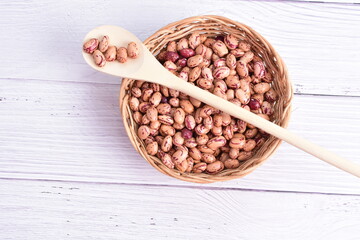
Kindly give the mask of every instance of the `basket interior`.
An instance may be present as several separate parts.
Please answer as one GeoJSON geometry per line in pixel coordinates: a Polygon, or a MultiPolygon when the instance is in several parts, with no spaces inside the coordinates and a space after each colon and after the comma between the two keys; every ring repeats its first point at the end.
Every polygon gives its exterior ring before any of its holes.
{"type": "MultiPolygon", "coordinates": [[[[290,116],[291,102],[293,95],[292,87],[288,77],[286,66],[280,57],[269,43],[263,37],[247,26],[225,18],[217,16],[201,16],[186,19],[170,24],[161,29],[148,38],[144,43],[153,54],[157,55],[161,50],[165,48],[168,42],[173,40],[175,41],[184,37],[188,37],[191,33],[196,32],[209,36],[214,36],[228,34],[232,34],[240,39],[249,41],[252,45],[252,51],[263,60],[268,71],[272,73],[274,77],[272,87],[279,96],[274,107],[274,112],[271,121],[283,127],[287,127],[290,116]]],[[[163,173],[181,180],[199,183],[207,183],[219,181],[224,181],[245,176],[254,170],[272,154],[273,154],[282,141],[272,136],[270,136],[267,140],[255,153],[253,157],[248,160],[242,162],[238,168],[234,169],[226,169],[215,175],[211,175],[203,173],[181,173],[175,169],[169,169],[155,156],[150,156],[146,152],[144,143],[137,137],[137,125],[132,118],[132,112],[129,107],[128,103],[129,95],[128,91],[133,83],[133,79],[123,79],[120,92],[120,106],[126,130],[129,137],[136,150],[154,167],[163,173]]]]}

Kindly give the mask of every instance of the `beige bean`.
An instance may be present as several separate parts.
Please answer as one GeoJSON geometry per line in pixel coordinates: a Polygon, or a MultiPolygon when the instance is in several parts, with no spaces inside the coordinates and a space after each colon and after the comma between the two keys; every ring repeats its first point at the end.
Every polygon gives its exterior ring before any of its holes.
{"type": "Polygon", "coordinates": [[[141,97],[142,91],[141,93],[141,89],[137,87],[133,87],[131,90],[132,97],[133,96],[137,98],[141,97]]]}
{"type": "Polygon", "coordinates": [[[140,105],[138,98],[134,97],[131,97],[129,101],[129,105],[131,110],[134,111],[138,111],[139,109],[139,103],[140,105]]]}
{"type": "Polygon", "coordinates": [[[234,49],[229,52],[234,55],[236,58],[242,57],[245,53],[246,52],[241,49],[240,49],[236,48],[238,49],[234,49]]]}
{"type": "Polygon", "coordinates": [[[220,67],[216,68],[213,72],[213,76],[218,79],[223,79],[229,76],[230,72],[230,69],[229,68],[224,66],[225,67],[220,67]]]}
{"type": "Polygon", "coordinates": [[[159,131],[161,135],[166,136],[168,135],[173,136],[175,135],[175,131],[174,127],[167,125],[161,125],[161,126],[159,131]]]}
{"type": "Polygon", "coordinates": [[[180,103],[180,107],[186,112],[184,113],[190,114],[194,111],[194,107],[189,100],[181,100],[180,103]]]}
{"type": "Polygon", "coordinates": [[[160,103],[157,107],[158,113],[164,115],[169,114],[171,110],[171,105],[167,103],[160,103]]]}
{"type": "Polygon", "coordinates": [[[225,138],[226,140],[230,140],[233,136],[234,132],[232,125],[229,125],[227,126],[223,129],[222,134],[225,138]]]}
{"type": "Polygon", "coordinates": [[[215,156],[211,154],[205,153],[203,153],[201,157],[201,160],[204,162],[209,164],[215,162],[216,160],[215,156]]]}
{"type": "Polygon", "coordinates": [[[159,132],[159,131],[155,129],[151,129],[150,127],[150,135],[153,136],[157,136],[159,132]]]}
{"type": "Polygon", "coordinates": [[[184,140],[185,140],[182,136],[181,132],[176,132],[173,138],[173,145],[178,146],[182,146],[184,144],[184,140]]]}
{"type": "Polygon", "coordinates": [[[193,82],[197,80],[200,77],[201,73],[201,69],[200,67],[196,67],[192,69],[191,69],[189,73],[189,79],[188,77],[189,82],[193,82]]]}
{"type": "Polygon", "coordinates": [[[214,79],[214,86],[215,88],[219,88],[223,91],[226,92],[227,90],[227,86],[225,81],[220,79],[216,79],[215,81],[214,79]]]}
{"type": "Polygon", "coordinates": [[[236,57],[232,54],[228,54],[226,57],[226,64],[229,68],[230,69],[235,69],[236,67],[236,57]]]}
{"type": "Polygon", "coordinates": [[[179,50],[184,49],[188,48],[188,40],[185,38],[180,39],[177,43],[177,51],[181,51],[179,50]]]}
{"type": "Polygon", "coordinates": [[[203,124],[206,128],[210,128],[211,129],[214,125],[213,120],[211,116],[207,117],[203,119],[203,124]]]}
{"type": "Polygon", "coordinates": [[[190,148],[188,153],[190,157],[192,157],[196,162],[197,160],[200,161],[201,159],[201,157],[202,155],[199,149],[195,148],[190,148]]]}
{"type": "Polygon", "coordinates": [[[187,115],[185,118],[185,125],[187,129],[192,130],[194,129],[196,125],[195,118],[191,115],[187,115]]]}
{"type": "Polygon", "coordinates": [[[241,137],[236,137],[232,138],[229,142],[229,146],[232,148],[242,149],[245,145],[246,142],[245,137],[243,134],[241,137]]]}
{"type": "Polygon", "coordinates": [[[242,151],[239,153],[239,157],[237,158],[239,161],[243,161],[247,160],[251,158],[253,154],[253,152],[250,152],[242,151]]]}
{"type": "Polygon", "coordinates": [[[252,51],[249,51],[245,52],[245,54],[240,58],[240,62],[247,63],[248,63],[253,60],[254,56],[254,53],[252,51]]]}
{"type": "Polygon", "coordinates": [[[201,88],[206,90],[211,88],[213,86],[212,82],[213,81],[205,78],[199,78],[197,81],[197,85],[201,88]]]}
{"type": "Polygon", "coordinates": [[[213,126],[215,127],[211,128],[211,133],[212,131],[213,135],[217,136],[221,136],[222,134],[222,127],[213,126]]]}
{"type": "Polygon", "coordinates": [[[235,159],[239,156],[240,150],[236,148],[231,148],[229,152],[229,157],[233,159],[235,159]]]}
{"type": "Polygon", "coordinates": [[[212,174],[216,174],[223,170],[224,168],[224,164],[220,161],[216,161],[210,164],[208,164],[206,169],[207,173],[212,174]]]}
{"type": "Polygon", "coordinates": [[[234,169],[239,167],[240,166],[240,162],[236,159],[229,159],[225,161],[224,164],[225,168],[230,169],[234,169]]]}
{"type": "Polygon", "coordinates": [[[152,129],[159,130],[159,129],[161,125],[162,124],[158,121],[152,121],[150,124],[150,128],[152,129]]]}
{"type": "Polygon", "coordinates": [[[229,114],[225,113],[221,113],[222,119],[222,126],[228,126],[231,122],[231,116],[229,114]]]}
{"type": "Polygon", "coordinates": [[[174,117],[174,121],[181,124],[184,123],[185,117],[185,112],[182,108],[178,108],[175,110],[174,117]]]}
{"type": "Polygon", "coordinates": [[[223,126],[222,125],[222,118],[221,114],[215,114],[213,118],[214,126],[219,127],[223,126]]]}
{"type": "Polygon", "coordinates": [[[254,86],[254,88],[253,88],[256,93],[258,93],[262,94],[270,90],[271,87],[269,83],[261,82],[263,83],[259,83],[254,86]]]}
{"type": "Polygon", "coordinates": [[[94,61],[97,66],[101,67],[105,66],[106,62],[106,60],[104,56],[99,50],[95,50],[93,53],[93,57],[94,61]]]}
{"type": "Polygon", "coordinates": [[[121,63],[123,63],[127,62],[127,57],[128,57],[127,53],[127,49],[125,47],[121,47],[117,49],[117,53],[116,54],[117,60],[121,63]]]}
{"type": "Polygon", "coordinates": [[[101,52],[105,52],[108,48],[109,44],[109,37],[106,35],[104,36],[103,37],[99,44],[99,49],[101,52]]]}
{"type": "Polygon", "coordinates": [[[174,124],[174,121],[172,117],[167,115],[159,115],[158,117],[158,121],[163,124],[167,125],[171,125],[174,124]]]}
{"type": "Polygon", "coordinates": [[[276,92],[274,91],[276,90],[270,89],[266,92],[265,92],[264,96],[266,100],[267,101],[271,103],[275,102],[278,98],[278,96],[276,92]]]}
{"type": "Polygon", "coordinates": [[[238,89],[240,86],[240,81],[238,76],[236,75],[232,76],[228,76],[225,81],[226,85],[230,88],[234,89],[238,89]]]}
{"type": "Polygon", "coordinates": [[[242,62],[243,61],[238,61],[236,65],[236,70],[240,77],[246,77],[250,74],[249,73],[246,63],[242,62]]]}
{"type": "Polygon", "coordinates": [[[201,74],[203,78],[207,79],[212,80],[214,79],[212,73],[211,69],[206,67],[202,68],[201,74]]]}
{"type": "Polygon", "coordinates": [[[193,168],[194,164],[194,160],[190,157],[189,156],[186,160],[188,165],[188,167],[185,172],[191,172],[193,168]]]}
{"type": "Polygon", "coordinates": [[[207,133],[211,130],[207,128],[202,124],[200,124],[196,126],[194,130],[195,130],[196,134],[201,135],[207,134],[207,133]]]}
{"type": "Polygon", "coordinates": [[[199,109],[196,109],[194,117],[196,123],[199,124],[201,123],[203,119],[200,115],[200,110],[201,112],[202,108],[197,108],[199,109]]]}
{"type": "Polygon", "coordinates": [[[232,118],[230,125],[232,128],[233,132],[238,132],[239,129],[236,121],[238,120],[234,118],[232,118]]]}
{"type": "Polygon", "coordinates": [[[270,115],[274,114],[273,113],[273,109],[272,106],[269,102],[265,101],[261,104],[261,109],[263,114],[270,115]]]}
{"type": "Polygon", "coordinates": [[[169,88],[168,88],[164,86],[160,86],[160,91],[164,97],[169,97],[169,88]]]}
{"type": "Polygon", "coordinates": [[[183,149],[178,149],[180,150],[175,151],[173,155],[172,156],[172,160],[175,164],[176,165],[177,163],[181,163],[181,162],[185,161],[188,156],[188,151],[187,151],[183,149]]]}
{"type": "Polygon", "coordinates": [[[201,173],[205,171],[207,166],[207,164],[202,162],[198,162],[200,163],[195,164],[193,167],[192,171],[195,173],[201,173]]]}
{"type": "Polygon", "coordinates": [[[200,135],[196,137],[196,141],[198,145],[204,145],[208,142],[209,138],[208,135],[200,135]]]}
{"type": "Polygon", "coordinates": [[[106,60],[106,61],[110,62],[115,60],[116,58],[117,48],[114,46],[108,46],[108,48],[105,53],[104,55],[106,60]]]}
{"type": "Polygon", "coordinates": [[[236,89],[235,94],[236,98],[238,98],[242,104],[247,104],[250,100],[250,94],[249,94],[245,92],[241,89],[236,89]]]}
{"type": "Polygon", "coordinates": [[[166,153],[167,154],[163,154],[163,157],[162,155],[161,159],[164,165],[171,169],[175,168],[174,167],[174,163],[173,163],[170,155],[166,153]]]}
{"type": "Polygon", "coordinates": [[[152,105],[156,107],[160,104],[162,96],[160,92],[156,92],[154,93],[153,93],[149,100],[149,101],[152,105]]]}
{"type": "Polygon", "coordinates": [[[177,47],[177,43],[174,41],[170,41],[167,46],[167,51],[170,52],[176,52],[177,47]]]}
{"type": "Polygon", "coordinates": [[[207,48],[206,51],[204,58],[208,60],[211,60],[213,54],[213,50],[211,48],[207,48]]]}
{"type": "Polygon", "coordinates": [[[147,145],[155,141],[154,137],[152,136],[150,136],[148,137],[144,140],[145,141],[143,142],[147,145]]]}
{"type": "Polygon", "coordinates": [[[197,146],[197,142],[196,142],[195,138],[191,137],[193,138],[185,139],[184,143],[186,147],[191,148],[193,148],[197,146]]]}
{"type": "Polygon", "coordinates": [[[144,102],[148,102],[153,93],[153,89],[149,88],[148,89],[144,89],[142,93],[142,99],[144,102]]]}
{"type": "Polygon", "coordinates": [[[185,126],[185,124],[183,123],[179,124],[181,123],[176,123],[176,121],[173,125],[173,127],[177,130],[182,130],[185,126]]]}
{"type": "Polygon", "coordinates": [[[263,103],[264,99],[264,95],[262,94],[252,94],[251,98],[257,100],[261,105],[263,103]]]}
{"type": "Polygon", "coordinates": [[[188,162],[185,158],[185,160],[181,162],[175,163],[175,167],[178,171],[179,169],[179,172],[183,173],[187,170],[189,166],[188,167],[188,162]]]}
{"type": "Polygon", "coordinates": [[[138,45],[134,42],[130,42],[128,45],[127,49],[128,53],[128,57],[132,58],[133,59],[137,58],[139,56],[140,52],[138,45]]]}
{"type": "Polygon", "coordinates": [[[210,148],[206,145],[199,145],[197,148],[201,151],[199,152],[205,153],[214,154],[215,152],[216,151],[210,148]]]}
{"type": "Polygon", "coordinates": [[[216,62],[215,60],[213,64],[215,68],[224,67],[226,66],[226,59],[224,58],[220,58],[216,60],[216,62]]]}
{"type": "Polygon", "coordinates": [[[141,124],[144,125],[148,125],[150,122],[151,121],[147,118],[146,114],[144,115],[143,116],[141,120],[141,124]]]}
{"type": "Polygon", "coordinates": [[[91,54],[98,48],[99,42],[97,38],[93,38],[84,43],[83,48],[83,50],[87,53],[91,54]]]}
{"type": "Polygon", "coordinates": [[[247,139],[249,139],[254,138],[258,133],[258,129],[256,128],[252,128],[254,129],[250,129],[246,130],[246,132],[244,134],[247,139]]]}
{"type": "Polygon", "coordinates": [[[234,49],[238,47],[239,41],[234,35],[230,34],[224,37],[224,42],[226,46],[230,49],[234,49]]]}
{"type": "Polygon", "coordinates": [[[147,138],[150,134],[150,128],[148,126],[144,125],[143,125],[139,127],[138,130],[138,134],[139,138],[143,140],[147,138]]]}
{"type": "Polygon", "coordinates": [[[239,42],[238,47],[240,49],[243,51],[246,51],[244,52],[250,51],[251,47],[251,44],[248,42],[244,40],[243,40],[239,42]]]}
{"type": "Polygon", "coordinates": [[[246,122],[239,119],[238,121],[237,119],[237,124],[239,134],[240,133],[244,133],[246,130],[247,123],[246,122]]]}
{"type": "Polygon", "coordinates": [[[214,108],[208,105],[206,105],[199,110],[200,117],[205,118],[209,116],[213,113],[214,108]]]}
{"type": "Polygon", "coordinates": [[[205,57],[207,50],[208,49],[205,45],[201,44],[197,46],[195,50],[196,55],[200,55],[204,57],[205,57]]]}
{"type": "Polygon", "coordinates": [[[258,62],[254,62],[254,76],[257,78],[262,79],[265,75],[265,67],[263,62],[257,61],[258,62]]]}
{"type": "Polygon", "coordinates": [[[197,108],[199,108],[201,105],[201,101],[198,100],[192,97],[189,98],[189,99],[193,106],[197,108]]]}
{"type": "Polygon", "coordinates": [[[134,121],[138,124],[140,124],[142,120],[142,114],[138,111],[134,113],[133,112],[133,117],[134,121]]]}
{"type": "Polygon", "coordinates": [[[168,101],[171,106],[176,108],[180,106],[180,100],[177,98],[170,98],[169,101],[168,101]]]}
{"type": "Polygon", "coordinates": [[[203,44],[207,47],[212,47],[212,45],[217,41],[213,38],[207,38],[203,44]]]}
{"type": "Polygon", "coordinates": [[[188,41],[190,48],[194,49],[201,43],[200,40],[200,35],[197,33],[192,33],[189,38],[188,41]]]}
{"type": "Polygon", "coordinates": [[[145,113],[146,113],[147,110],[152,106],[151,103],[147,102],[142,102],[139,104],[139,108],[140,112],[145,113]]]}
{"type": "Polygon", "coordinates": [[[146,150],[148,154],[153,156],[156,155],[157,151],[158,153],[158,143],[155,141],[151,143],[146,146],[146,150]]]}
{"type": "Polygon", "coordinates": [[[251,151],[255,148],[256,144],[256,141],[252,139],[248,139],[248,141],[247,139],[244,147],[243,150],[249,152],[247,151],[251,151]]]}
{"type": "Polygon", "coordinates": [[[153,106],[152,106],[146,111],[146,115],[148,119],[152,122],[153,121],[157,121],[158,116],[158,112],[156,108],[153,106]]]}
{"type": "Polygon", "coordinates": [[[192,68],[197,66],[201,64],[203,62],[204,58],[200,55],[196,55],[194,56],[189,58],[187,62],[187,66],[192,68]]]}
{"type": "Polygon", "coordinates": [[[228,54],[228,49],[225,44],[225,43],[219,40],[216,41],[216,42],[212,44],[212,48],[215,54],[219,56],[219,57],[223,57],[224,55],[228,54]]]}
{"type": "Polygon", "coordinates": [[[226,142],[227,142],[225,138],[222,136],[217,136],[212,138],[207,142],[207,146],[211,149],[216,150],[218,148],[225,146],[226,142]]]}
{"type": "Polygon", "coordinates": [[[223,152],[222,152],[219,158],[220,161],[223,162],[225,162],[228,158],[229,160],[229,153],[223,152]]]}
{"type": "Polygon", "coordinates": [[[163,66],[168,70],[170,71],[174,70],[178,69],[177,68],[176,64],[171,61],[168,61],[164,62],[163,66]]]}

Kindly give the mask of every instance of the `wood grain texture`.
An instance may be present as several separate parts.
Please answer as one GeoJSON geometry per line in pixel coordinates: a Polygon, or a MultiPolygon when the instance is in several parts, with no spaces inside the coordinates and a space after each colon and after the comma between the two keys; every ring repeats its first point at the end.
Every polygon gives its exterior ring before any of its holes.
{"type": "MultiPolygon", "coordinates": [[[[130,143],[123,127],[118,108],[118,95],[119,85],[112,84],[59,82],[54,81],[0,80],[0,100],[0,178],[64,180],[111,183],[162,184],[177,186],[202,186],[197,184],[186,183],[165,176],[155,170],[135,151],[130,143]]],[[[206,185],[215,188],[232,188],[289,191],[360,194],[360,180],[343,172],[284,143],[275,155],[253,173],[244,178],[233,181],[206,185]]],[[[294,100],[294,106],[289,128],[300,135],[360,164],[360,97],[334,97],[297,95],[294,100]]]]}
{"type": "MultiPolygon", "coordinates": [[[[68,0],[55,2],[51,1],[17,1],[1,1],[0,6],[0,31],[2,35],[2,48],[0,72],[2,78],[11,78],[111,83],[117,83],[118,79],[95,72],[86,65],[80,54],[81,42],[87,31],[101,24],[109,24],[120,25],[133,32],[142,39],[144,39],[168,23],[192,16],[206,14],[222,15],[246,24],[252,27],[272,43],[286,62],[297,93],[312,94],[360,96],[359,68],[360,46],[360,4],[350,4],[279,1],[236,1],[230,0],[220,1],[163,1],[159,0],[147,1],[99,1],[93,0],[82,2],[68,0]]],[[[346,2],[358,3],[358,0],[351,0],[346,2]]]]}
{"type": "Polygon", "coordinates": [[[258,239],[284,239],[301,240],[305,239],[334,240],[342,239],[347,240],[357,240],[360,233],[360,196],[344,196],[309,194],[281,193],[223,190],[194,189],[190,188],[175,189],[168,187],[108,184],[94,184],[40,181],[24,181],[0,180],[0,221],[1,227],[0,238],[4,240],[11,239],[118,239],[175,239],[227,239],[232,240],[239,239],[243,240],[258,239]]]}

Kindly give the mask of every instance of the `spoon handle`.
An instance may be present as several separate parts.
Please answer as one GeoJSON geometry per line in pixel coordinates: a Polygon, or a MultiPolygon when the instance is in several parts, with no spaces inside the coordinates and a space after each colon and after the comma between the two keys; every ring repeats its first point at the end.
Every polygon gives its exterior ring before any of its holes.
{"type": "Polygon", "coordinates": [[[343,158],[329,151],[324,148],[313,143],[289,131],[246,110],[232,103],[202,89],[177,78],[171,74],[172,78],[168,85],[172,88],[178,90],[199,100],[209,105],[255,126],[278,138],[283,140],[292,145],[324,161],[334,166],[358,177],[360,177],[360,165],[358,164],[343,158]]]}

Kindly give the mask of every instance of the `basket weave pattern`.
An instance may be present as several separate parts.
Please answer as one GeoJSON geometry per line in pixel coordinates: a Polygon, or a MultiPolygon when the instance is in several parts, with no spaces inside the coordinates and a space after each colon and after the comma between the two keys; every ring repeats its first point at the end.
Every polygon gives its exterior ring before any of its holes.
{"type": "MultiPolygon", "coordinates": [[[[188,37],[191,33],[196,32],[209,36],[214,36],[228,34],[232,34],[242,40],[246,40],[252,44],[252,51],[261,58],[264,62],[268,71],[272,73],[274,77],[272,87],[279,96],[279,98],[274,107],[273,122],[283,127],[287,127],[289,121],[291,108],[291,102],[293,95],[293,90],[290,82],[285,64],[271,45],[259,34],[247,26],[223,17],[217,16],[198,16],[185,19],[168,25],[159,30],[143,42],[155,56],[165,47],[169,41],[176,41],[184,37],[188,37]]],[[[253,171],[270,156],[274,153],[282,141],[272,136],[270,136],[266,141],[256,152],[253,157],[248,160],[242,162],[238,168],[234,169],[226,169],[215,175],[211,175],[203,173],[181,173],[175,169],[170,169],[162,163],[162,161],[155,156],[148,155],[145,149],[145,144],[137,137],[137,125],[133,119],[132,114],[128,102],[130,94],[129,90],[134,82],[132,79],[123,79],[120,92],[120,107],[126,131],[134,147],[154,168],[167,175],[186,181],[200,183],[208,183],[229,180],[242,177],[253,171]]]]}

